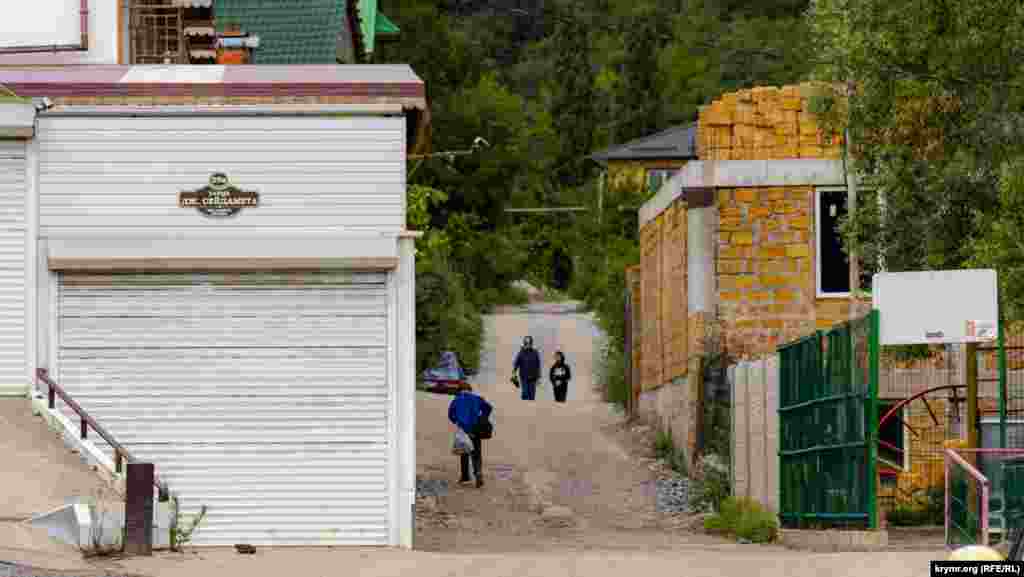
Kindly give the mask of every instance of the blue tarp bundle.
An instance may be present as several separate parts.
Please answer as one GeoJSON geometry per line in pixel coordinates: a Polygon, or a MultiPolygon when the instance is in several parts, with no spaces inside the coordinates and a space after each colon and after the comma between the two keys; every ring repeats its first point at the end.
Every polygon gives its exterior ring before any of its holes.
{"type": "Polygon", "coordinates": [[[460,381],[465,380],[466,376],[458,361],[456,354],[451,351],[442,351],[440,362],[438,366],[424,371],[423,375],[424,381],[460,381]]]}

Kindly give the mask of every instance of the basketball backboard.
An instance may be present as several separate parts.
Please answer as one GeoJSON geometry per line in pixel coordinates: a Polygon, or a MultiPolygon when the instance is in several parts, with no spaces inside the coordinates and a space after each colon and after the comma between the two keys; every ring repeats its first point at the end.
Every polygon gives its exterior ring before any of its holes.
{"type": "Polygon", "coordinates": [[[879,311],[880,345],[911,344],[931,344],[985,342],[995,340],[998,334],[998,297],[996,271],[988,268],[939,271],[921,271],[875,274],[872,283],[873,307],[879,311]]]}

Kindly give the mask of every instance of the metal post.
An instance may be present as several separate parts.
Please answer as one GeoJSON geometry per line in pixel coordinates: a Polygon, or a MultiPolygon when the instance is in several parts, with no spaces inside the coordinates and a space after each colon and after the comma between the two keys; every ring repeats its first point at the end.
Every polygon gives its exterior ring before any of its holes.
{"type": "Polygon", "coordinates": [[[999,373],[998,377],[999,381],[998,405],[1000,420],[999,448],[1007,448],[1007,406],[1008,402],[1007,365],[1004,329],[1003,327],[1004,323],[1000,321],[998,325],[998,353],[999,373]]]}
{"type": "MultiPolygon", "coordinates": [[[[978,449],[977,425],[978,421],[978,374],[977,343],[967,343],[965,348],[966,356],[965,374],[966,378],[967,396],[967,449],[978,449]]],[[[977,500],[977,490],[974,482],[968,485],[968,498],[969,512],[973,515],[978,513],[977,500]]],[[[977,468],[978,463],[975,451],[968,451],[966,456],[969,463],[977,468]]]]}
{"type": "Polygon", "coordinates": [[[945,492],[944,503],[945,516],[944,523],[945,543],[949,546],[949,530],[951,510],[950,509],[950,466],[949,449],[947,449],[943,452],[944,466],[944,472],[945,492]]]}
{"type": "Polygon", "coordinates": [[[867,494],[869,522],[869,529],[878,529],[878,517],[877,494],[878,483],[877,464],[878,420],[877,405],[880,357],[879,336],[879,311],[875,309],[869,313],[869,375],[867,407],[868,433],[867,494]]]}
{"type": "Polygon", "coordinates": [[[155,476],[154,463],[129,463],[127,469],[125,520],[125,554],[152,556],[154,506],[153,491],[155,476]]]}

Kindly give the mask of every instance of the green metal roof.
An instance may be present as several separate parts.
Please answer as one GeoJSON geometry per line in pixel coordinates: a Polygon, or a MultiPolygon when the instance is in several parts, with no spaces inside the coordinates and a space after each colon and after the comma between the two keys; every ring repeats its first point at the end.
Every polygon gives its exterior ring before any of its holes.
{"type": "Polygon", "coordinates": [[[260,37],[259,47],[253,50],[252,64],[334,64],[338,57],[338,39],[346,25],[346,2],[356,2],[359,19],[359,32],[366,54],[373,54],[376,36],[392,36],[399,33],[399,28],[389,19],[378,11],[377,0],[216,0],[216,26],[219,33],[235,25],[244,32],[260,37]]]}
{"type": "Polygon", "coordinates": [[[399,33],[399,28],[389,19],[383,14],[378,11],[378,5],[377,0],[357,0],[361,31],[366,52],[371,55],[374,51],[376,35],[394,35],[399,33]]]}
{"type": "Polygon", "coordinates": [[[216,25],[218,31],[223,31],[233,25],[239,26],[243,32],[259,37],[259,47],[253,50],[252,64],[335,64],[337,60],[337,44],[346,17],[345,0],[216,0],[216,25]]]}
{"type": "Polygon", "coordinates": [[[385,15],[382,13],[378,13],[377,16],[376,33],[379,35],[396,35],[400,33],[399,27],[385,15]]]}

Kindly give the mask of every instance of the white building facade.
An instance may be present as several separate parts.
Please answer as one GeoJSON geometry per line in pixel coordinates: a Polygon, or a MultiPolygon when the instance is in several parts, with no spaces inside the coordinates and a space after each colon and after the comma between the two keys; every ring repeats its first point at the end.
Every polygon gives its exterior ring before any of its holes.
{"type": "Polygon", "coordinates": [[[106,80],[89,71],[0,71],[0,83],[36,102],[0,104],[0,391],[13,396],[31,393],[36,368],[42,368],[139,460],[151,462],[189,515],[205,504],[209,513],[192,540],[195,545],[412,545],[415,495],[414,234],[406,230],[405,161],[412,129],[426,115],[422,83],[407,66],[307,66],[300,72],[269,66],[232,75],[220,67],[204,67],[202,79],[189,67],[112,67],[106,80]]]}

